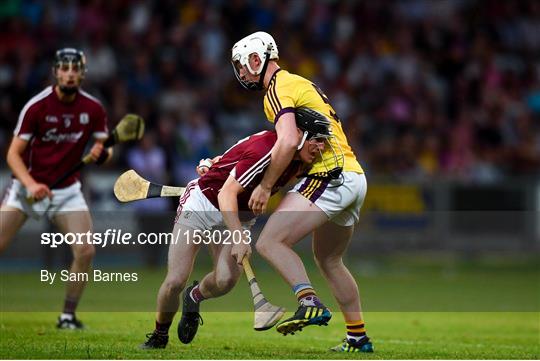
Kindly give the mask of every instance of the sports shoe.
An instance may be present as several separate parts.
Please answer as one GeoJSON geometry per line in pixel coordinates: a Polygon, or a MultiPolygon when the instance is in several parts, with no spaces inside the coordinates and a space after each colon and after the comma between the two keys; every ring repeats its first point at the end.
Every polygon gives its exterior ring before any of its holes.
{"type": "Polygon", "coordinates": [[[64,329],[79,330],[84,329],[84,324],[73,315],[72,317],[66,317],[60,316],[58,317],[57,326],[55,326],[59,329],[64,329]]]}
{"type": "Polygon", "coordinates": [[[194,338],[198,330],[199,324],[203,326],[203,320],[199,313],[200,306],[199,303],[194,302],[190,296],[191,290],[199,283],[195,280],[192,285],[185,290],[183,300],[182,316],[179,322],[177,331],[178,337],[181,342],[185,344],[189,344],[194,338]]]}
{"type": "Polygon", "coordinates": [[[155,331],[146,335],[147,339],[144,343],[139,346],[139,348],[144,349],[160,349],[165,348],[168,342],[168,335],[162,335],[155,331]]]}
{"type": "Polygon", "coordinates": [[[297,331],[301,331],[305,326],[314,325],[327,325],[332,316],[330,310],[323,305],[319,306],[305,306],[301,305],[293,316],[277,325],[276,330],[284,335],[293,334],[297,331]]]}
{"type": "Polygon", "coordinates": [[[330,348],[330,351],[339,352],[359,352],[370,353],[374,352],[373,345],[367,337],[357,343],[349,342],[345,338],[342,343],[334,347],[330,348]]]}

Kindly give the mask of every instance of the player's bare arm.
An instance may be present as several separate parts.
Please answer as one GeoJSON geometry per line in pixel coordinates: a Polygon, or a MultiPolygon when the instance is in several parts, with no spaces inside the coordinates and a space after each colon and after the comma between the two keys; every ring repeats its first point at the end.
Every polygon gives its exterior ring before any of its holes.
{"type": "MultiPolygon", "coordinates": [[[[223,186],[218,196],[219,208],[222,214],[225,224],[232,233],[237,233],[244,235],[242,231],[242,225],[238,215],[238,199],[237,201],[238,194],[242,193],[244,189],[238,181],[234,177],[229,176],[223,186]]],[[[250,257],[251,253],[251,246],[240,241],[240,244],[236,244],[232,247],[231,254],[236,260],[240,266],[244,257],[250,257]]]]}
{"type": "Polygon", "coordinates": [[[52,198],[52,193],[48,186],[45,184],[37,182],[30,174],[23,160],[22,156],[28,145],[28,141],[16,136],[14,136],[7,154],[7,162],[14,175],[27,189],[33,198],[37,200],[40,200],[46,197],[52,198]]]}
{"type": "Polygon", "coordinates": [[[90,151],[90,154],[94,162],[97,161],[100,156],[104,150],[104,144],[103,146],[104,140],[105,139],[96,139],[90,151]]]}
{"type": "Polygon", "coordinates": [[[300,139],[300,135],[297,129],[295,118],[293,113],[285,113],[279,119],[276,125],[276,131],[278,135],[278,139],[272,152],[270,164],[260,184],[256,187],[251,196],[248,205],[257,216],[265,212],[271,194],[271,190],[279,177],[291,162],[297,149],[300,139]]]}

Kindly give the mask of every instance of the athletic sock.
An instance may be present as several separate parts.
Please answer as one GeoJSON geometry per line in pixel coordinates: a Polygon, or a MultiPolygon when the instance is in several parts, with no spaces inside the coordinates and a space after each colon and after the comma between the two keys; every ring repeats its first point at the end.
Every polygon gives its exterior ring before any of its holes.
{"type": "Polygon", "coordinates": [[[66,297],[64,303],[63,314],[69,314],[74,315],[76,309],[78,304],[79,300],[78,298],[68,297],[66,297]]]}
{"type": "Polygon", "coordinates": [[[347,341],[351,344],[358,344],[368,340],[365,329],[365,324],[363,320],[353,321],[352,322],[346,321],[347,335],[346,334],[347,341]]]}
{"type": "Polygon", "coordinates": [[[301,306],[323,306],[310,283],[301,283],[294,286],[293,289],[296,295],[298,302],[301,306]]]}
{"type": "Polygon", "coordinates": [[[156,333],[162,336],[167,336],[168,334],[169,329],[172,323],[173,322],[163,323],[159,323],[156,319],[155,324],[155,333],[156,333]]]}
{"type": "Polygon", "coordinates": [[[200,290],[200,284],[198,284],[194,287],[193,287],[189,295],[192,300],[196,303],[199,303],[205,299],[200,290]]]}

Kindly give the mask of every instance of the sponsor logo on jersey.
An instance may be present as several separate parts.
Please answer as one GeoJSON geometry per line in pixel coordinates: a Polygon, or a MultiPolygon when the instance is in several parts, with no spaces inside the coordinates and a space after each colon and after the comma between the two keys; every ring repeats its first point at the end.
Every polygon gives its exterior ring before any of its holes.
{"type": "Polygon", "coordinates": [[[84,112],[86,113],[81,113],[79,117],[80,124],[82,124],[84,125],[89,123],[89,117],[88,113],[84,112]]]}
{"type": "Polygon", "coordinates": [[[76,143],[83,135],[83,131],[68,133],[58,133],[57,128],[50,128],[45,134],[42,138],[42,142],[53,142],[58,143],[63,142],[76,143]]]}
{"type": "Polygon", "coordinates": [[[45,117],[45,121],[49,123],[56,123],[58,122],[58,118],[56,116],[52,115],[48,115],[45,117]]]}

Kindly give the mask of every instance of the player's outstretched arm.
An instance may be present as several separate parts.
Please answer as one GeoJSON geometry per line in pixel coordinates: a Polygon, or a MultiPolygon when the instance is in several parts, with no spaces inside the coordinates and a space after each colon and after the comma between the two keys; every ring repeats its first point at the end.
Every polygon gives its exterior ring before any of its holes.
{"type": "Polygon", "coordinates": [[[30,174],[22,158],[22,156],[28,144],[28,141],[16,136],[14,136],[7,153],[7,163],[14,175],[25,187],[33,198],[37,200],[40,200],[46,197],[52,198],[52,193],[47,185],[42,183],[38,183],[30,174]]]}
{"type": "MultiPolygon", "coordinates": [[[[244,191],[243,187],[241,185],[233,176],[229,176],[223,186],[218,195],[219,207],[226,225],[232,234],[238,233],[244,235],[242,225],[238,213],[238,195],[244,191]]],[[[250,258],[251,253],[251,246],[241,241],[240,244],[235,244],[231,250],[231,254],[236,260],[240,266],[244,257],[250,258]]]]}
{"type": "Polygon", "coordinates": [[[266,209],[271,193],[272,188],[281,175],[292,161],[300,141],[295,119],[294,112],[283,114],[276,125],[276,131],[278,135],[277,141],[272,151],[270,164],[266,171],[260,184],[256,187],[251,196],[248,204],[250,208],[257,215],[264,213],[266,209]]]}

